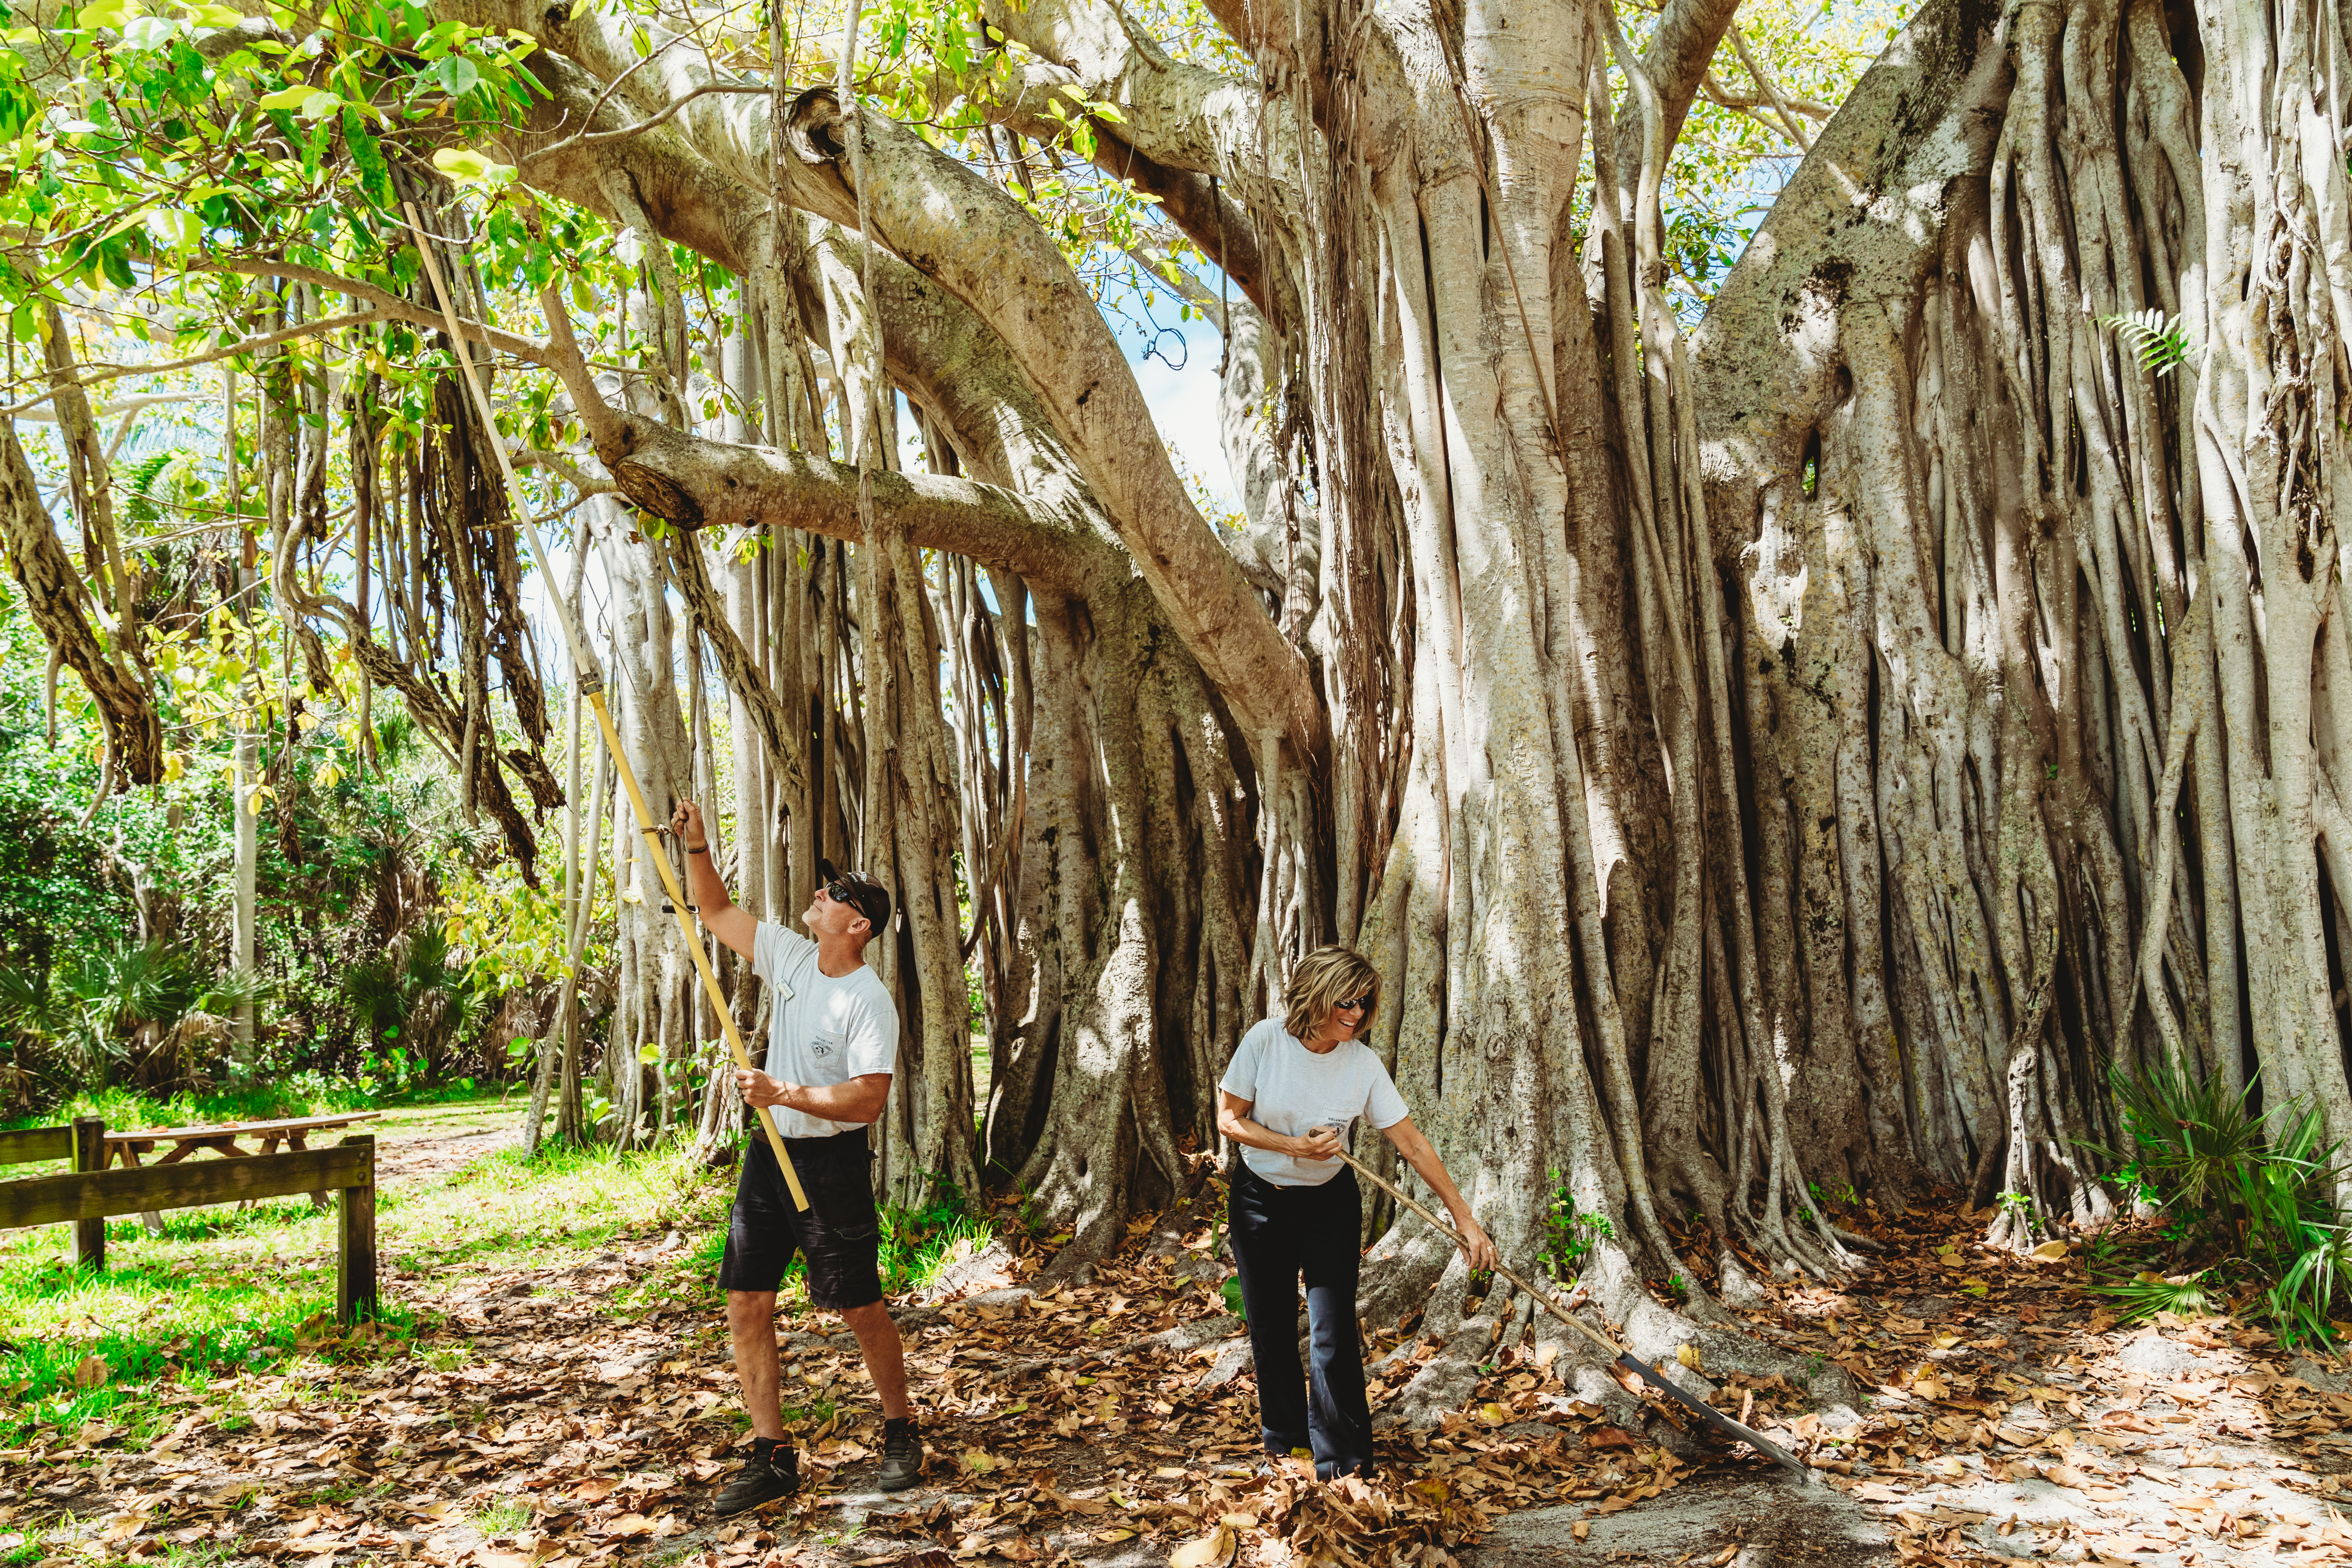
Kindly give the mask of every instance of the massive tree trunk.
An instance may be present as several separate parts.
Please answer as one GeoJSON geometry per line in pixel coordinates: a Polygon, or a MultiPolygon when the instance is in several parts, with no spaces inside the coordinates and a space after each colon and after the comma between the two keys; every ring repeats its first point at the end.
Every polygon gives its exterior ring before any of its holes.
{"type": "MultiPolygon", "coordinates": [[[[1599,27],[1572,13],[1508,37],[1482,20],[1473,38],[1347,16],[1369,133],[1341,141],[1286,28],[1243,37],[1300,83],[1239,132],[1233,84],[1184,78],[1174,105],[1141,90],[1181,71],[1138,69],[1100,15],[1045,5],[1016,19],[1022,40],[1123,104],[1127,139],[1168,167],[1201,163],[1248,195],[1263,300],[1284,319],[1251,386],[1274,389],[1319,479],[1310,511],[1288,488],[1257,484],[1254,552],[1207,536],[1233,574],[1164,575],[1204,545],[1160,500],[1159,448],[1119,445],[1135,421],[1092,415],[1070,368],[1097,357],[1083,321],[1031,313],[932,235],[927,189],[1010,245],[1034,289],[1066,289],[1066,265],[1028,239],[1001,195],[877,125],[857,161],[831,99],[804,93],[793,117],[790,197],[898,251],[920,244],[925,281],[882,258],[868,268],[887,369],[955,448],[960,472],[1012,486],[1025,504],[948,489],[898,492],[908,528],[1024,572],[1040,525],[1067,529],[1060,594],[1038,591],[1014,983],[999,984],[988,1159],[1074,1223],[1082,1252],[1109,1245],[1127,1214],[1181,1179],[1181,1137],[1203,1124],[1223,1053],[1301,950],[1338,937],[1374,950],[1395,985],[1380,1043],[1499,1237],[1524,1257],[1563,1185],[1579,1210],[1617,1217],[1625,1244],[1601,1269],[1613,1311],[1642,1305],[1637,1273],[1691,1276],[1658,1212],[1663,1193],[1694,1199],[1717,1226],[1819,1268],[1848,1257],[1817,1209],[1810,1240],[1789,1227],[1807,1184],[1783,1074],[1857,1056],[1850,1030],[1800,1043],[1768,1030],[1759,963],[1794,911],[1751,905],[1738,774],[1747,763],[1703,500],[1684,351],[1659,284],[1657,187],[1670,115],[1644,74],[1643,156],[1621,216],[1611,157],[1592,231],[1570,226],[1587,99],[1601,92],[1599,27]],[[1267,631],[1308,655],[1328,706],[1306,723],[1274,679],[1267,631]],[[1524,87],[1491,113],[1481,100],[1501,79],[1524,87]]],[[[592,159],[567,149],[523,164],[548,188],[598,203],[622,170],[645,223],[740,268],[778,218],[748,179],[772,125],[735,100],[714,97],[592,159]]],[[[691,524],[782,521],[839,532],[847,479],[804,454],[764,456],[662,434],[596,406],[583,374],[572,378],[608,469],[640,504],[691,524]]],[[[599,24],[568,23],[541,35],[591,79],[628,69],[599,24]]],[[[1452,1255],[1408,1228],[1396,1237],[1393,1300],[1420,1294],[1452,1255]]],[[[594,106],[551,65],[564,133],[594,106]]],[[[633,106],[648,114],[699,79],[683,65],[633,106]]],[[[1845,1118],[1861,1178],[1882,1173],[1858,1110],[1845,1118]]]]}
{"type": "Polygon", "coordinates": [[[1807,731],[1854,736],[1857,767],[1832,785],[1786,766],[1759,797],[1796,823],[1838,815],[1821,877],[1851,907],[1887,907],[1862,950],[1884,954],[1888,1017],[1906,1072],[1885,1082],[1921,1163],[1950,1179],[2033,1196],[2038,1215],[2006,1205],[1995,1235],[2031,1246],[2042,1215],[2096,1220],[2108,1206],[2080,1141],[2112,1139],[2103,1080],[2109,1068],[2165,1063],[2308,1099],[2337,1131],[2352,1126],[2338,1009],[2342,881],[2340,529],[2347,288],[2343,121],[2329,88],[2347,64],[2339,16],[2216,5],[2189,18],[2147,2],[2031,7],[1999,20],[1958,5],[1925,14],[1833,123],[1708,318],[1709,481],[1748,580],[1759,755],[1803,752],[1807,731]],[[2117,324],[2153,308],[2172,331],[2117,324]]]}

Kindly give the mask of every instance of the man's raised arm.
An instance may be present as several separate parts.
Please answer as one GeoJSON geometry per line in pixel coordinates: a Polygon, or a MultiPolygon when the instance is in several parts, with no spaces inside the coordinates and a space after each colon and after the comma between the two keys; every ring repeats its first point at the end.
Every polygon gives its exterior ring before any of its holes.
{"type": "Polygon", "coordinates": [[[686,848],[687,889],[701,922],[725,944],[748,961],[752,960],[758,922],[752,915],[733,904],[715,867],[703,816],[696,802],[680,799],[676,807],[670,824],[673,835],[686,848]]]}

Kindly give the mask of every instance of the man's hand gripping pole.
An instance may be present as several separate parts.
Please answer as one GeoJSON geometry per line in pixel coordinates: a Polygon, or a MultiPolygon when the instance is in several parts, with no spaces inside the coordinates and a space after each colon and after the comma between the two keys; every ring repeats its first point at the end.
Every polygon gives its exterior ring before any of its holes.
{"type": "MultiPolygon", "coordinates": [[[[630,801],[649,858],[659,873],[684,939],[739,1068],[749,1072],[753,1067],[708,953],[698,937],[686,897],[612,720],[604,693],[604,682],[553,571],[499,432],[487,394],[474,372],[468,347],[434,254],[412,205],[404,202],[404,210],[451,337],[465,384],[468,387],[504,479],[515,514],[556,612],[575,675],[575,690],[590,703],[604,744],[630,801]]],[[[806,1211],[809,1204],[770,1107],[758,1107],[757,1115],[798,1210],[806,1211]]]]}

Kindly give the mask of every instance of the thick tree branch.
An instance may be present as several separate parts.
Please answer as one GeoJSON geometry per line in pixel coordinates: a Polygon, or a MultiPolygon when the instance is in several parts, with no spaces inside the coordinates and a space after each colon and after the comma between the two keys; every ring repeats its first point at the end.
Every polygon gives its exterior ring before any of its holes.
{"type": "Polygon", "coordinates": [[[582,131],[562,142],[530,155],[536,157],[552,156],[574,145],[592,145],[642,134],[668,122],[695,100],[711,93],[730,93],[760,96],[770,94],[772,89],[763,85],[727,83],[712,81],[698,86],[646,119],[635,123],[603,131],[582,131]]]}
{"type": "MultiPolygon", "coordinates": [[[[877,239],[943,284],[997,329],[1073,452],[1173,626],[1247,728],[1281,731],[1306,757],[1324,752],[1323,717],[1299,653],[1288,645],[1177,475],[1133,374],[1085,288],[1045,233],[1003,193],[884,116],[866,121],[866,210],[877,239]]],[[[848,187],[840,110],[829,89],[802,93],[791,115],[794,152],[807,166],[836,182],[833,205],[854,216],[859,205],[848,187]]]]}
{"type": "MultiPolygon", "coordinates": [[[[866,538],[856,510],[856,471],[808,453],[715,441],[615,407],[604,400],[580,350],[563,303],[551,289],[541,301],[551,327],[544,361],[558,372],[614,485],[645,510],[689,531],[709,526],[788,527],[856,542],[866,538]]],[[[875,503],[922,547],[956,551],[1048,590],[1078,598],[1129,573],[1097,537],[1001,488],[960,478],[882,471],[873,476],[875,503]]]]}
{"type": "MultiPolygon", "coordinates": [[[[1213,262],[1222,267],[1240,292],[1261,310],[1266,309],[1265,290],[1270,286],[1254,220],[1243,206],[1216,188],[1208,174],[1164,164],[1139,149],[1118,122],[1097,122],[1090,162],[1106,173],[1129,182],[1139,191],[1159,198],[1164,214],[1213,262]]],[[[1013,102],[991,108],[989,116],[998,123],[1041,142],[1060,132],[1061,124],[1030,108],[1038,80],[1069,79],[1054,67],[1032,67],[1029,85],[1013,102]]]]}
{"type": "MultiPolygon", "coordinates": [[[[599,452],[622,491],[644,510],[685,527],[787,527],[855,542],[865,538],[856,512],[856,470],[806,453],[723,443],[698,437],[633,414],[615,413],[613,446],[599,452]]],[[[947,476],[877,470],[871,477],[875,502],[920,547],[952,551],[1020,575],[1045,591],[1078,598],[1101,586],[1086,569],[1096,551],[1055,519],[1032,510],[1019,496],[989,485],[947,476]]]]}
{"type": "MultiPolygon", "coordinates": [[[[1663,119],[1664,145],[1671,154],[1694,99],[1699,94],[1719,44],[1735,16],[1738,0],[1670,0],[1641,59],[1655,89],[1663,119]]],[[[1643,118],[1631,93],[1616,121],[1617,163],[1628,181],[1642,165],[1643,118]]]]}
{"type": "MultiPolygon", "coordinates": [[[[1281,730],[1308,756],[1322,752],[1324,721],[1302,658],[1285,639],[1177,475],[1129,364],[1086,289],[1052,242],[1008,195],[886,116],[869,117],[866,150],[871,236],[973,310],[1000,337],[1181,637],[1246,727],[1281,730]]],[[[730,95],[707,99],[667,128],[550,160],[549,178],[576,195],[581,157],[655,147],[682,127],[718,171],[736,184],[734,226],[709,213],[687,219],[698,233],[738,251],[766,214],[751,202],[770,183],[768,117],[730,95]]],[[[779,161],[788,200],[803,210],[855,228],[860,204],[846,180],[839,110],[830,90],[803,93],[793,110],[793,146],[779,161]]],[[[594,75],[601,61],[617,72],[635,63],[633,52],[604,36],[608,22],[592,15],[554,19],[489,0],[445,0],[444,15],[531,30],[594,75]]],[[[657,205],[680,217],[676,195],[638,181],[633,188],[651,222],[657,205]]],[[[696,84],[689,72],[649,85],[676,96],[696,84]]],[[[709,185],[702,172],[676,168],[664,172],[709,185]]]]}

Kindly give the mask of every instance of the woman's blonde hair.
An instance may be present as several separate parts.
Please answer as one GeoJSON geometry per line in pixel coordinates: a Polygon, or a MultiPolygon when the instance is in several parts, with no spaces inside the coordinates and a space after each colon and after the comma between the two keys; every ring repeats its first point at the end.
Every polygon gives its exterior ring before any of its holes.
{"type": "Polygon", "coordinates": [[[1381,994],[1381,978],[1368,959],[1351,949],[1335,945],[1318,949],[1298,962],[1285,989],[1286,1031],[1304,1042],[1325,1023],[1340,1004],[1361,996],[1366,998],[1364,1014],[1356,1029],[1360,1039],[1376,1014],[1381,994]]]}

